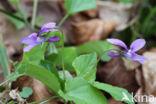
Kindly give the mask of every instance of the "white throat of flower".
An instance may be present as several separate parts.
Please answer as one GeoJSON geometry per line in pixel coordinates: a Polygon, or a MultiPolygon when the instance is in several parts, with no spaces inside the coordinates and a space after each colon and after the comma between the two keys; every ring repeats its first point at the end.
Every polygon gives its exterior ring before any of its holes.
{"type": "Polygon", "coordinates": [[[129,56],[133,55],[131,53],[133,52],[130,50],[128,50],[127,55],[129,56]]]}
{"type": "Polygon", "coordinates": [[[37,42],[39,42],[43,41],[43,39],[39,37],[37,37],[37,42]]]}

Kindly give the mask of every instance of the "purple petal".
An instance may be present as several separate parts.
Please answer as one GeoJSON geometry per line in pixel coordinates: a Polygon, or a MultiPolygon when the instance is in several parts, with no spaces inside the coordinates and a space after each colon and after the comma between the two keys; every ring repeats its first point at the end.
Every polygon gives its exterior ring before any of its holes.
{"type": "Polygon", "coordinates": [[[37,38],[37,33],[33,33],[31,34],[27,37],[24,37],[21,42],[23,44],[29,44],[27,45],[34,43],[34,42],[37,38]]]}
{"type": "Polygon", "coordinates": [[[36,38],[37,37],[37,33],[33,33],[28,36],[30,38],[36,38]]]}
{"type": "Polygon", "coordinates": [[[60,41],[60,38],[57,36],[53,37],[48,38],[47,42],[56,42],[60,41]]]}
{"type": "Polygon", "coordinates": [[[125,43],[122,41],[118,39],[108,39],[106,40],[114,45],[117,45],[122,47],[126,49],[127,51],[128,49],[125,43]]]}
{"type": "Polygon", "coordinates": [[[28,36],[29,37],[24,37],[21,42],[22,44],[26,44],[29,45],[24,48],[24,52],[27,52],[31,50],[32,48],[41,43],[44,41],[44,38],[37,37],[37,33],[33,33],[28,36]]]}
{"type": "Polygon", "coordinates": [[[143,56],[139,55],[135,53],[132,53],[130,57],[129,58],[135,61],[137,61],[141,63],[142,64],[144,64],[144,61],[148,59],[147,58],[143,56]]]}
{"type": "Polygon", "coordinates": [[[135,52],[142,48],[145,44],[146,43],[144,39],[138,39],[136,40],[131,44],[130,49],[132,52],[135,52]]]}
{"type": "Polygon", "coordinates": [[[40,32],[39,30],[39,35],[40,35],[45,32],[56,31],[58,31],[58,29],[54,29],[56,25],[56,23],[52,23],[54,22],[46,24],[41,28],[40,32]]]}
{"type": "Polygon", "coordinates": [[[34,45],[29,45],[25,47],[23,51],[25,52],[29,52],[32,48],[36,46],[38,44],[34,45]]]}
{"type": "Polygon", "coordinates": [[[55,28],[56,24],[57,23],[51,22],[49,23],[48,23],[42,26],[44,27],[41,28],[55,28]]]}
{"type": "Polygon", "coordinates": [[[121,56],[117,53],[113,52],[109,52],[108,55],[111,57],[119,57],[121,56]]]}

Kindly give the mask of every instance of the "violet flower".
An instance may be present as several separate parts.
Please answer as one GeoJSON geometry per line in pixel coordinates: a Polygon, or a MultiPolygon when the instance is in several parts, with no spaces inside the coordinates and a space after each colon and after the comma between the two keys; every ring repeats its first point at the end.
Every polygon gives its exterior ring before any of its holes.
{"type": "Polygon", "coordinates": [[[144,39],[138,39],[133,42],[130,46],[130,49],[127,48],[126,44],[122,41],[118,39],[108,39],[106,40],[114,45],[117,45],[122,47],[126,50],[122,51],[116,50],[117,51],[120,53],[111,52],[110,51],[108,55],[112,57],[118,57],[122,56],[130,59],[136,61],[140,62],[142,65],[146,59],[147,60],[148,59],[144,57],[135,53],[136,52],[142,48],[143,46],[144,48],[145,43],[146,43],[144,39]]]}
{"type": "MultiPolygon", "coordinates": [[[[39,44],[43,42],[57,42],[61,39],[57,36],[51,37],[50,36],[47,40],[46,37],[38,36],[37,33],[33,33],[31,34],[27,37],[24,37],[21,42],[22,44],[26,44],[27,45],[24,49],[24,52],[28,52],[34,47],[39,44]]],[[[49,24],[45,24],[41,29],[39,33],[40,35],[45,32],[56,31],[56,29],[54,29],[56,24],[54,23],[47,23],[49,24]]]]}

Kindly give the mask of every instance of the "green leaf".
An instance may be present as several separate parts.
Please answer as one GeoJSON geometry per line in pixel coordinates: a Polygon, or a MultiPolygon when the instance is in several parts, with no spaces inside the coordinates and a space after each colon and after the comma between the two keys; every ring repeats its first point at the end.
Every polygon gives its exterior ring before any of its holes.
{"type": "MultiPolygon", "coordinates": [[[[69,71],[65,70],[66,79],[69,80],[67,79],[73,78],[71,74],[70,75],[69,71]]],[[[62,80],[65,80],[64,77],[63,71],[59,71],[59,75],[62,80]]]]}
{"type": "Polygon", "coordinates": [[[6,104],[17,104],[19,102],[15,101],[11,101],[6,104]]]}
{"type": "Polygon", "coordinates": [[[49,43],[47,54],[48,55],[53,54],[57,54],[58,52],[54,44],[55,43],[49,43]]]}
{"type": "Polygon", "coordinates": [[[128,94],[130,93],[125,89],[117,87],[111,86],[113,85],[105,84],[106,83],[93,82],[92,85],[97,88],[101,90],[103,90],[110,94],[115,100],[120,101],[124,101],[126,103],[131,104],[135,104],[131,95],[132,94],[128,94]]]}
{"type": "Polygon", "coordinates": [[[78,78],[73,78],[66,81],[65,85],[65,89],[66,93],[64,93],[61,91],[59,91],[60,96],[67,100],[73,101],[77,104],[108,104],[105,97],[104,96],[101,92],[92,86],[85,80],[81,78],[76,77],[78,78]]]}
{"type": "Polygon", "coordinates": [[[2,38],[2,36],[0,36],[0,62],[3,72],[6,78],[8,75],[8,70],[9,66],[8,59],[6,52],[6,50],[3,43],[2,38]]]}
{"type": "Polygon", "coordinates": [[[68,70],[73,72],[73,69],[72,64],[73,60],[77,57],[76,48],[74,47],[66,47],[66,49],[65,47],[63,51],[62,48],[59,48],[58,50],[58,54],[53,54],[47,57],[47,61],[48,60],[53,63],[57,66],[63,67],[62,66],[62,53],[64,50],[64,58],[63,56],[64,61],[65,69],[69,69],[68,70]]]}
{"type": "Polygon", "coordinates": [[[26,98],[27,98],[32,95],[33,91],[32,89],[28,87],[25,87],[21,90],[23,91],[19,93],[21,97],[26,98]]]}
{"type": "Polygon", "coordinates": [[[43,44],[45,45],[41,47],[41,43],[40,45],[38,45],[33,48],[28,52],[24,52],[23,60],[21,61],[30,62],[33,64],[39,64],[41,59],[42,61],[44,58],[44,56],[46,49],[47,44],[43,44]]]}
{"type": "Polygon", "coordinates": [[[100,56],[101,56],[103,61],[109,61],[110,59],[109,55],[108,57],[108,53],[110,50],[108,49],[114,48],[114,46],[108,42],[106,41],[94,41],[92,42],[88,42],[82,45],[77,47],[77,52],[78,54],[89,53],[95,52],[100,56]]]}
{"type": "Polygon", "coordinates": [[[24,52],[24,53],[21,63],[17,66],[16,71],[18,71],[20,73],[24,73],[25,72],[24,68],[20,68],[26,63],[30,63],[35,65],[39,65],[41,60],[44,60],[44,56],[46,49],[47,44],[45,44],[41,47],[42,44],[41,44],[39,45],[38,45],[33,48],[28,52],[24,52]]]}
{"type": "Polygon", "coordinates": [[[87,80],[95,80],[96,76],[96,72],[97,58],[96,53],[90,53],[92,54],[82,55],[80,56],[75,59],[72,64],[76,72],[77,76],[82,77],[87,80]]]}
{"type": "Polygon", "coordinates": [[[67,12],[69,15],[72,14],[82,11],[91,9],[96,8],[96,4],[95,0],[65,0],[65,6],[67,10],[67,12]]]}
{"type": "Polygon", "coordinates": [[[9,0],[9,2],[18,3],[20,1],[18,0],[9,0]]]}
{"type": "Polygon", "coordinates": [[[54,74],[43,68],[38,66],[26,63],[23,63],[22,67],[21,68],[25,70],[25,74],[34,78],[40,81],[53,91],[56,93],[61,89],[59,80],[58,79],[55,74],[54,74]]]}
{"type": "Polygon", "coordinates": [[[54,65],[50,62],[46,60],[42,60],[40,66],[47,70],[51,72],[58,78],[59,78],[59,74],[58,71],[54,65]]]}
{"type": "Polygon", "coordinates": [[[120,0],[120,2],[125,3],[133,3],[137,0],[120,0]]]}
{"type": "MultiPolygon", "coordinates": [[[[21,29],[24,28],[25,24],[25,23],[19,20],[8,15],[7,14],[7,19],[15,25],[17,29],[21,29]]],[[[14,13],[14,15],[19,17],[23,18],[20,13],[14,13]]],[[[27,17],[26,14],[27,13],[23,13],[25,17],[27,17]]]]}
{"type": "MultiPolygon", "coordinates": [[[[106,41],[95,41],[93,42],[89,42],[77,47],[65,47],[64,50],[64,61],[65,69],[66,69],[72,72],[74,71],[74,69],[72,65],[72,63],[77,56],[84,54],[96,52],[99,56],[103,56],[102,59],[104,61],[109,61],[110,59],[109,55],[108,57],[108,52],[110,51],[107,51],[111,48],[114,48],[114,46],[106,41]]],[[[63,51],[61,47],[60,49],[59,47],[58,52],[57,54],[52,54],[47,57],[48,60],[53,63],[57,66],[62,67],[62,53],[63,51]]]]}

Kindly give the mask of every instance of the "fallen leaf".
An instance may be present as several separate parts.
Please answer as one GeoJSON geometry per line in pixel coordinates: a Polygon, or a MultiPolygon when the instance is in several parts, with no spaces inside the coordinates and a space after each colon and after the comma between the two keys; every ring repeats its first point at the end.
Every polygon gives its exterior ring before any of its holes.
{"type": "Polygon", "coordinates": [[[136,18],[136,16],[132,18],[131,19],[132,6],[133,8],[132,4],[126,3],[127,4],[120,3],[109,1],[98,1],[99,11],[99,17],[104,20],[110,20],[110,19],[114,21],[117,24],[116,29],[118,31],[124,30],[126,28],[130,25],[135,22],[136,18]]]}
{"type": "Polygon", "coordinates": [[[105,39],[109,34],[110,33],[113,31],[116,25],[115,25],[114,21],[110,20],[105,21],[98,19],[93,19],[91,20],[85,21],[77,23],[78,22],[74,22],[72,23],[74,32],[74,36],[75,44],[82,44],[88,41],[94,41],[102,39],[105,39]]]}
{"type": "Polygon", "coordinates": [[[98,8],[95,8],[93,9],[81,12],[83,14],[87,16],[87,17],[94,18],[98,16],[98,8]]]}
{"type": "Polygon", "coordinates": [[[124,104],[122,102],[116,101],[113,99],[109,99],[108,102],[108,104],[124,104]]]}
{"type": "Polygon", "coordinates": [[[146,61],[145,62],[143,65],[143,75],[145,82],[145,92],[148,94],[152,94],[156,93],[156,52],[145,52],[143,55],[149,59],[146,61]]]}
{"type": "Polygon", "coordinates": [[[124,64],[123,60],[120,58],[112,58],[111,61],[107,62],[109,63],[104,64],[100,63],[98,67],[97,75],[97,79],[98,81],[111,84],[115,86],[121,87],[126,89],[130,92],[131,92],[135,93],[139,87],[136,81],[135,76],[135,71],[133,70],[127,70],[127,69],[124,64]]]}
{"type": "MultiPolygon", "coordinates": [[[[47,87],[39,81],[35,79],[33,79],[33,101],[38,101],[46,99],[52,97],[53,95],[47,87]]],[[[56,104],[58,103],[54,100],[50,101],[49,101],[45,104],[56,104]]]]}

